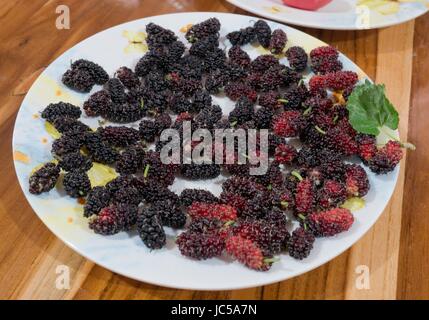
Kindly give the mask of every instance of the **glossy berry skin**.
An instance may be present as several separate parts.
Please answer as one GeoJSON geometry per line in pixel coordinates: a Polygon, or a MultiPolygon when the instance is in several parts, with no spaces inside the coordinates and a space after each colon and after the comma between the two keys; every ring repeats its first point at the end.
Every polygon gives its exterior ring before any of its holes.
{"type": "Polygon", "coordinates": [[[248,268],[260,271],[268,271],[271,267],[271,263],[267,263],[264,256],[262,251],[255,243],[248,239],[242,237],[238,235],[227,238],[226,244],[226,249],[227,253],[231,255],[241,263],[248,267],[248,268]]]}
{"type": "Polygon", "coordinates": [[[219,201],[220,200],[209,191],[202,189],[186,189],[184,190],[183,190],[180,196],[180,200],[182,205],[188,207],[186,206],[190,206],[193,202],[214,203],[218,203],[219,201]]]}
{"type": "Polygon", "coordinates": [[[307,66],[308,60],[308,56],[304,49],[301,47],[296,46],[289,48],[286,52],[286,57],[288,58],[289,66],[296,71],[301,72],[305,70],[307,66]]]}
{"type": "Polygon", "coordinates": [[[117,204],[107,207],[103,208],[89,223],[89,227],[96,233],[104,235],[112,235],[122,231],[127,231],[131,229],[135,224],[137,220],[137,215],[138,211],[137,206],[133,205],[125,204],[117,204]]]}
{"type": "Polygon", "coordinates": [[[270,27],[269,26],[266,22],[262,20],[258,20],[255,24],[254,26],[256,35],[258,41],[262,47],[267,48],[270,46],[271,36],[272,32],[270,27]]]}
{"type": "Polygon", "coordinates": [[[225,247],[225,240],[221,237],[220,237],[218,232],[199,233],[195,232],[191,232],[187,231],[179,235],[176,242],[181,253],[184,256],[198,260],[205,260],[211,258],[216,257],[221,255],[225,247]]]}
{"type": "Polygon", "coordinates": [[[358,152],[359,156],[362,160],[364,163],[368,163],[374,156],[377,152],[376,140],[375,136],[363,134],[358,134],[355,138],[356,141],[358,146],[358,152]]]}
{"type": "Polygon", "coordinates": [[[60,172],[60,168],[56,164],[52,163],[46,163],[39,169],[32,174],[29,179],[29,192],[33,194],[40,194],[44,192],[47,192],[54,188],[59,177],[60,172]]]}
{"type": "Polygon", "coordinates": [[[232,221],[237,219],[237,210],[229,205],[208,203],[194,202],[188,209],[188,213],[192,219],[200,218],[217,219],[223,221],[232,221]]]}
{"type": "Polygon", "coordinates": [[[305,214],[310,213],[314,209],[315,199],[315,195],[313,183],[310,179],[304,179],[298,183],[295,194],[295,200],[296,212],[305,214]]]}
{"type": "Polygon", "coordinates": [[[333,180],[325,180],[322,189],[318,193],[318,205],[323,208],[327,209],[333,207],[335,207],[341,204],[346,200],[347,192],[345,187],[343,183],[333,180]]]}
{"type": "Polygon", "coordinates": [[[246,221],[243,221],[233,228],[233,233],[242,237],[250,240],[258,245],[262,250],[264,255],[267,256],[275,254],[279,254],[282,250],[285,239],[289,236],[285,223],[283,224],[276,224],[276,223],[264,220],[250,220],[246,221]]]}
{"type": "Polygon", "coordinates": [[[337,71],[339,72],[326,73],[328,74],[315,76],[311,78],[309,83],[311,91],[316,92],[324,89],[339,90],[344,90],[351,86],[353,86],[359,81],[358,76],[355,72],[351,71],[337,71]]]}
{"type": "Polygon", "coordinates": [[[278,29],[274,30],[271,37],[269,49],[270,49],[271,53],[276,54],[281,54],[283,51],[285,47],[288,40],[286,33],[282,30],[281,29],[278,29]]]}
{"type": "Polygon", "coordinates": [[[166,243],[166,237],[165,232],[162,225],[162,221],[157,212],[154,206],[150,206],[152,207],[147,208],[138,216],[137,225],[138,232],[144,244],[150,249],[160,249],[164,247],[166,243]]]}
{"type": "Polygon", "coordinates": [[[111,193],[107,188],[98,186],[92,189],[89,193],[84,208],[84,216],[89,217],[93,215],[98,215],[101,210],[109,205],[111,198],[111,193]]]}
{"type": "Polygon", "coordinates": [[[374,156],[369,162],[369,166],[371,170],[377,174],[386,174],[394,170],[399,163],[403,156],[403,152],[401,148],[401,143],[394,141],[389,141],[386,145],[379,149],[374,156]]]}
{"type": "Polygon", "coordinates": [[[314,235],[310,232],[301,227],[292,232],[292,236],[288,239],[287,243],[287,247],[289,255],[293,258],[298,260],[302,260],[308,257],[310,253],[313,248],[313,246],[315,239],[314,235]]]}
{"type": "Polygon", "coordinates": [[[276,148],[275,153],[275,159],[278,163],[288,165],[292,164],[293,162],[296,158],[298,154],[296,148],[290,145],[286,144],[281,144],[276,148]]]}
{"type": "Polygon", "coordinates": [[[370,188],[369,181],[365,170],[359,165],[356,164],[346,165],[345,179],[346,187],[348,196],[357,197],[361,197],[365,196],[368,192],[370,188]]]}
{"type": "Polygon", "coordinates": [[[300,131],[304,126],[305,123],[301,113],[298,111],[286,111],[276,116],[273,120],[273,130],[275,134],[281,137],[294,137],[298,135],[300,131]]]}
{"type": "Polygon", "coordinates": [[[63,182],[64,189],[68,195],[74,198],[85,197],[91,189],[91,184],[87,174],[83,171],[78,169],[79,170],[74,170],[65,174],[63,182]]]}
{"type": "Polygon", "coordinates": [[[313,213],[306,218],[304,223],[306,223],[314,235],[318,237],[328,237],[333,236],[342,232],[349,230],[355,220],[350,210],[342,208],[335,208],[330,210],[321,212],[313,213]]]}

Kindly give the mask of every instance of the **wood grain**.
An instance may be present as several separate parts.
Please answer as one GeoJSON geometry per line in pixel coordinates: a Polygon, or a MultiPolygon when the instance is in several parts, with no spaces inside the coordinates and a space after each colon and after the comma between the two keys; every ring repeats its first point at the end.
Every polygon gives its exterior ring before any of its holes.
{"type": "Polygon", "coordinates": [[[296,278],[268,286],[235,291],[205,292],[169,289],[142,283],[122,277],[92,263],[75,253],[52,235],[32,211],[22,194],[16,181],[11,154],[11,139],[15,116],[25,93],[40,71],[54,59],[76,43],[97,32],[114,25],[141,17],[181,11],[212,11],[246,13],[223,1],[148,0],[144,1],[83,1],[73,0],[51,1],[37,0],[33,1],[9,1],[0,7],[1,30],[0,63],[0,132],[0,173],[2,177],[0,188],[0,298],[19,299],[361,299],[426,297],[429,291],[428,270],[429,262],[421,258],[421,254],[428,246],[428,220],[422,224],[427,207],[424,195],[429,190],[427,175],[419,175],[415,172],[427,172],[427,140],[417,134],[425,130],[426,118],[416,115],[427,113],[424,106],[428,99],[428,64],[424,51],[428,43],[427,31],[429,20],[427,16],[417,20],[415,38],[413,22],[377,31],[330,31],[301,28],[302,30],[336,46],[379,82],[386,83],[389,96],[401,112],[401,135],[406,140],[409,117],[410,131],[409,139],[418,141],[419,149],[402,164],[401,176],[393,198],[375,227],[348,251],[321,267],[296,278]],[[56,30],[55,25],[55,7],[60,4],[68,4],[72,17],[70,30],[56,30]],[[67,264],[71,270],[71,290],[55,289],[56,267],[67,264]],[[371,290],[356,290],[356,265],[369,265],[371,276],[371,290]],[[413,79],[413,107],[408,109],[411,86],[413,38],[417,52],[414,73],[419,73],[418,77],[413,79]],[[401,215],[404,223],[401,234],[401,215]],[[404,170],[405,164],[413,169],[404,170]],[[400,235],[403,240],[399,251],[400,235]]]}

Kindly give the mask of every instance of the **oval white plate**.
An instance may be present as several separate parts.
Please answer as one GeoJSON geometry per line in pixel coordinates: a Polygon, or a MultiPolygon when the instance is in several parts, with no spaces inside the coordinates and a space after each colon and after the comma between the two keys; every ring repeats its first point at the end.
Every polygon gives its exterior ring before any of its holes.
{"type": "MultiPolygon", "coordinates": [[[[52,63],[35,82],[25,98],[18,113],[13,136],[13,149],[15,155],[21,153],[20,157],[15,157],[15,167],[19,182],[25,195],[35,212],[51,231],[68,245],[83,256],[108,269],[131,278],[159,285],[178,288],[207,290],[236,289],[263,285],[287,279],[311,270],[325,263],[341,253],[355,243],[376,221],[388,202],[394,189],[398,174],[398,169],[390,175],[378,176],[368,173],[372,188],[366,199],[366,207],[355,213],[356,222],[349,231],[336,237],[317,241],[310,257],[303,261],[296,261],[286,255],[281,255],[281,261],[275,264],[269,272],[258,272],[247,269],[236,262],[218,259],[199,262],[182,257],[174,244],[174,232],[169,230],[167,247],[161,250],[151,252],[143,244],[135,232],[123,233],[109,237],[96,235],[87,226],[87,222],[82,215],[82,207],[75,200],[65,196],[60,189],[55,189],[48,193],[40,196],[31,195],[28,191],[28,180],[31,170],[38,165],[51,159],[50,151],[52,139],[45,130],[44,121],[36,116],[49,103],[60,101],[67,101],[81,106],[88,95],[75,93],[61,84],[61,76],[69,66],[71,60],[85,58],[101,64],[112,75],[118,67],[125,65],[133,67],[142,55],[134,45],[131,51],[129,41],[124,35],[144,30],[146,23],[153,22],[173,30],[182,37],[181,28],[190,23],[197,23],[215,15],[222,23],[222,35],[239,28],[247,26],[255,17],[215,13],[185,13],[145,18],[120,25],[99,33],[83,41],[66,52],[52,63]]],[[[289,37],[289,45],[301,45],[308,51],[325,43],[299,31],[273,22],[269,22],[272,27],[285,29],[289,37]]],[[[221,188],[221,177],[212,182],[193,182],[177,180],[171,189],[178,192],[187,187],[207,188],[219,195],[221,188]]],[[[346,69],[356,71],[363,79],[367,76],[346,57],[340,55],[346,69]]],[[[232,107],[232,102],[225,98],[216,97],[215,101],[222,106],[226,115],[232,107]]],[[[261,48],[255,48],[249,45],[246,47],[254,58],[264,52],[261,48]]],[[[93,127],[97,127],[97,119],[89,119],[84,116],[82,120],[93,127]]],[[[101,88],[96,87],[93,92],[101,88]]]]}
{"type": "Polygon", "coordinates": [[[334,0],[330,3],[316,11],[311,11],[303,10],[283,5],[283,0],[226,0],[229,2],[245,10],[258,15],[271,19],[290,24],[321,29],[340,30],[353,30],[381,28],[402,23],[416,18],[429,10],[429,1],[424,0],[417,2],[401,3],[399,11],[394,14],[381,14],[374,10],[369,10],[361,6],[356,6],[357,0],[334,0]]]}

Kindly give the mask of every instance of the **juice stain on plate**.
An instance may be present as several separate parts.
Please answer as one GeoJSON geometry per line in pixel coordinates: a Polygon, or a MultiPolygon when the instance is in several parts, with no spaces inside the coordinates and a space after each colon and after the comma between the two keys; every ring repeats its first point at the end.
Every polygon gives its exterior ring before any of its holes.
{"type": "Polygon", "coordinates": [[[26,154],[20,151],[14,151],[13,156],[14,161],[23,162],[21,163],[29,164],[31,161],[30,157],[26,154]]]}
{"type": "Polygon", "coordinates": [[[359,197],[352,197],[344,202],[344,204],[340,207],[347,209],[348,209],[353,212],[356,211],[357,211],[365,207],[365,200],[359,197]]]}
{"type": "Polygon", "coordinates": [[[118,177],[118,173],[112,168],[106,165],[94,162],[92,167],[88,172],[88,176],[90,180],[92,188],[93,187],[100,186],[104,186],[109,182],[117,177],[118,177]]]}
{"type": "Polygon", "coordinates": [[[37,100],[44,101],[49,101],[50,103],[54,103],[62,101],[63,102],[67,102],[76,105],[80,105],[80,99],[76,96],[62,89],[59,85],[56,80],[53,79],[46,75],[42,74],[39,78],[34,84],[32,88],[33,96],[35,96],[37,100]]]}
{"type": "Polygon", "coordinates": [[[287,12],[287,10],[283,8],[281,8],[277,6],[273,6],[269,7],[263,7],[264,10],[270,13],[275,14],[281,13],[283,12],[287,12]]]}
{"type": "Polygon", "coordinates": [[[193,25],[194,24],[188,24],[179,29],[180,32],[183,33],[187,33],[193,25]]]}
{"type": "Polygon", "coordinates": [[[46,121],[45,124],[45,129],[48,134],[53,138],[55,139],[59,139],[61,136],[61,134],[50,122],[46,121]]]}
{"type": "Polygon", "coordinates": [[[130,43],[124,48],[124,52],[127,54],[132,53],[144,53],[148,51],[148,47],[146,43],[146,38],[147,36],[145,32],[138,32],[126,30],[124,30],[122,34],[128,41],[130,43]]]}

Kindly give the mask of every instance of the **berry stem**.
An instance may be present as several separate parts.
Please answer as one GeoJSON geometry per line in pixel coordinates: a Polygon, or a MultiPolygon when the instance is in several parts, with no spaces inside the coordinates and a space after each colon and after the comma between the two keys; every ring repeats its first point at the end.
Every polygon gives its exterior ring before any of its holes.
{"type": "Polygon", "coordinates": [[[282,207],[283,207],[287,208],[289,205],[290,204],[286,201],[281,201],[280,203],[282,207]]]}
{"type": "Polygon", "coordinates": [[[281,103],[287,104],[289,101],[286,99],[278,99],[277,101],[281,103]]]}
{"type": "Polygon", "coordinates": [[[315,128],[317,131],[324,135],[326,135],[326,131],[323,130],[318,126],[316,124],[315,128]]]}
{"type": "Polygon", "coordinates": [[[147,178],[149,172],[150,166],[151,165],[147,164],[144,170],[143,176],[145,177],[143,178],[147,178]]]}
{"type": "Polygon", "coordinates": [[[263,260],[265,264],[269,264],[279,262],[280,260],[280,258],[276,257],[272,257],[274,258],[266,258],[263,260]]]}
{"type": "Polygon", "coordinates": [[[391,133],[384,129],[384,127],[380,127],[379,130],[379,131],[383,133],[390,138],[395,141],[399,143],[400,143],[401,147],[404,148],[412,150],[416,150],[416,146],[414,144],[407,142],[402,142],[397,138],[391,134],[391,133]]]}
{"type": "Polygon", "coordinates": [[[302,182],[303,178],[298,171],[294,170],[291,172],[292,175],[296,177],[300,182],[301,180],[302,182]]]}
{"type": "Polygon", "coordinates": [[[311,113],[312,109],[312,107],[308,107],[303,113],[304,116],[306,116],[311,113]]]}

